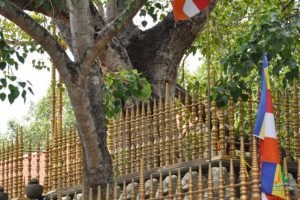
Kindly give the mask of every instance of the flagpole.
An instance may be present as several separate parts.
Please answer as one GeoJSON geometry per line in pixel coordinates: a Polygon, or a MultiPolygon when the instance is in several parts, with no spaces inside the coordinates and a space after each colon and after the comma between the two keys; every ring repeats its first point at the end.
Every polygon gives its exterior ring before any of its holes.
{"type": "Polygon", "coordinates": [[[208,118],[207,116],[208,122],[207,124],[208,128],[208,159],[210,163],[212,158],[211,136],[211,109],[210,96],[211,90],[210,69],[210,33],[209,14],[210,6],[211,4],[210,0],[209,0],[209,4],[207,12],[207,50],[206,56],[207,62],[207,98],[208,114],[207,112],[208,118]]]}

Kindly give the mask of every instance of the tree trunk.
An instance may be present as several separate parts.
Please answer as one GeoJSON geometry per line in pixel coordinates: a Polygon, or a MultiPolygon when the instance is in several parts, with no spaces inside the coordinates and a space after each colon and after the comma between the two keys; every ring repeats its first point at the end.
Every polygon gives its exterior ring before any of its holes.
{"type": "MultiPolygon", "coordinates": [[[[101,90],[100,91],[101,86],[100,71],[99,66],[95,64],[89,74],[88,77],[83,85],[78,85],[77,83],[69,85],[66,84],[71,103],[74,109],[74,113],[77,121],[77,128],[81,141],[83,149],[83,158],[84,190],[87,196],[89,187],[93,189],[94,198],[96,200],[97,188],[100,184],[102,191],[106,191],[106,184],[113,184],[113,178],[112,163],[106,143],[106,129],[101,90]]],[[[104,198],[106,194],[102,193],[102,198],[104,198]]]]}

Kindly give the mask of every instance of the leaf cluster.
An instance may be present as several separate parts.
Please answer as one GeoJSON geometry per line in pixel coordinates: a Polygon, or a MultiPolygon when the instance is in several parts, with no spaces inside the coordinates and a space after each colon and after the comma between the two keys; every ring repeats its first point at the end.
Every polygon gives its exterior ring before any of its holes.
{"type": "Polygon", "coordinates": [[[118,113],[119,113],[125,104],[134,101],[138,100],[145,101],[150,97],[151,91],[151,86],[149,82],[145,78],[141,76],[141,74],[135,70],[123,70],[119,72],[113,73],[108,73],[105,77],[105,82],[102,87],[103,91],[103,99],[105,116],[108,118],[114,117],[118,113]]]}

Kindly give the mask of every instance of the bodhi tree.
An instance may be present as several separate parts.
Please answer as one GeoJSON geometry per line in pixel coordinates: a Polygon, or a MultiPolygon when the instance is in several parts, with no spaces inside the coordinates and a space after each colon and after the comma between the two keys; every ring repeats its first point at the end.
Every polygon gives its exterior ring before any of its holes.
{"type": "MultiPolygon", "coordinates": [[[[64,83],[72,105],[76,119],[79,133],[83,145],[84,165],[84,182],[85,188],[91,187],[95,189],[100,184],[105,192],[106,183],[113,183],[113,176],[111,160],[106,144],[106,131],[101,84],[103,83],[103,73],[118,71],[122,69],[129,70],[135,68],[152,84],[152,96],[158,97],[163,96],[165,83],[169,82],[171,91],[175,90],[177,71],[179,64],[185,52],[192,44],[205,24],[208,12],[212,11],[216,4],[217,0],[211,0],[210,7],[188,21],[180,22],[175,22],[171,12],[161,16],[160,21],[153,27],[144,31],[140,30],[133,22],[133,17],[140,11],[141,15],[147,13],[153,17],[157,17],[157,12],[168,7],[168,2],[162,3],[156,3],[152,1],[140,0],[112,0],[103,2],[88,0],[69,0],[65,1],[53,0],[48,1],[42,0],[33,1],[27,0],[0,0],[0,15],[14,23],[26,33],[30,39],[36,42],[50,57],[64,83]],[[67,43],[74,58],[70,58],[57,38],[45,27],[45,23],[33,16],[35,14],[46,16],[52,20],[58,28],[59,36],[67,43]]],[[[2,47],[1,69],[5,68],[6,64],[16,64],[12,59],[15,52],[19,61],[23,61],[22,54],[10,50],[8,46],[2,39],[2,47]]],[[[11,101],[17,96],[12,93],[8,96],[11,101]]],[[[17,90],[11,83],[10,91],[17,90]]],[[[25,84],[21,82],[21,86],[25,88],[25,84]]],[[[0,99],[5,99],[4,93],[0,99]]],[[[26,93],[22,92],[23,97],[26,93]]]]}

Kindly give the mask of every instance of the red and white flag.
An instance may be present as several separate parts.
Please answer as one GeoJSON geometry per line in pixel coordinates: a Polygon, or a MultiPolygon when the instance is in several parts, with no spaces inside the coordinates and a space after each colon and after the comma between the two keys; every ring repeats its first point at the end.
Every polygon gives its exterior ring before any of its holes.
{"type": "Polygon", "coordinates": [[[210,0],[172,0],[173,12],[174,16],[176,21],[181,20],[185,20],[189,18],[194,16],[202,11],[208,7],[209,3],[210,0]]]}

